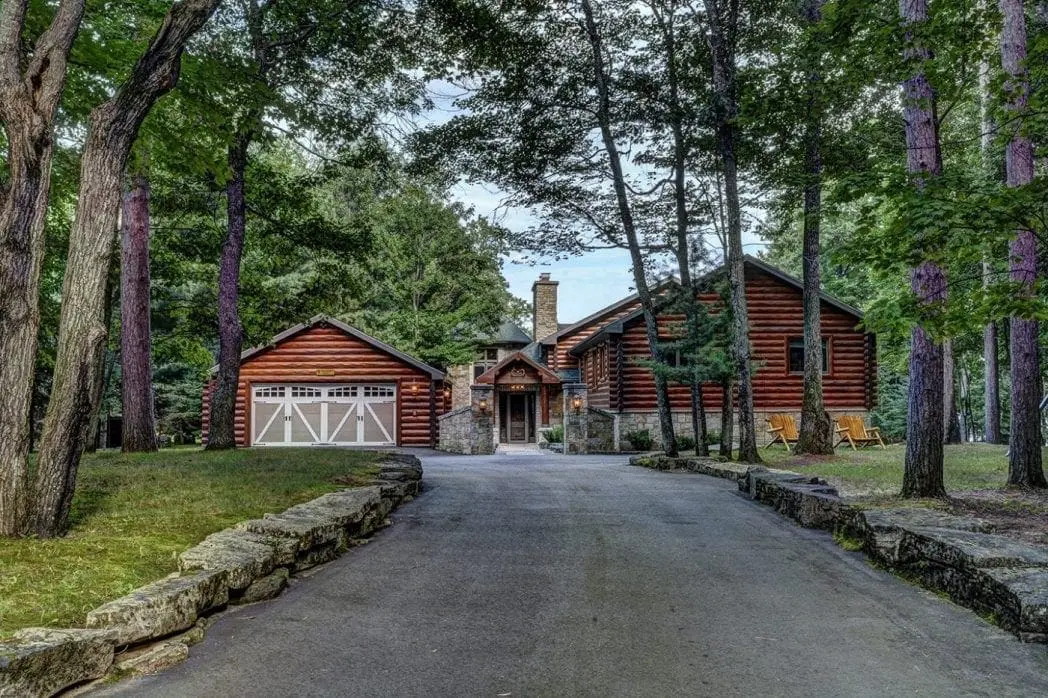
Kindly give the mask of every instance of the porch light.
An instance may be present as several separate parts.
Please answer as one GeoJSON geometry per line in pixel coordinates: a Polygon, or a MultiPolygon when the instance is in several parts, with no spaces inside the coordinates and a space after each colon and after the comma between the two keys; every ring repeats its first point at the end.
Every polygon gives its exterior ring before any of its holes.
{"type": "Polygon", "coordinates": [[[481,413],[486,413],[489,408],[489,404],[487,398],[481,398],[478,402],[478,406],[481,413]]]}
{"type": "Polygon", "coordinates": [[[583,398],[579,395],[574,395],[571,399],[571,406],[576,413],[580,412],[583,405],[583,398]]]}
{"type": "Polygon", "coordinates": [[[413,395],[417,395],[419,391],[419,384],[417,383],[412,383],[411,386],[411,391],[413,395]]]}

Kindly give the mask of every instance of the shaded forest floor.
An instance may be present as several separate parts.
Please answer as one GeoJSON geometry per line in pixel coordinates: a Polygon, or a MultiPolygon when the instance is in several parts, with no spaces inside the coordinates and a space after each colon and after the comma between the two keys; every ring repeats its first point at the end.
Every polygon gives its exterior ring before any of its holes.
{"type": "MultiPolygon", "coordinates": [[[[920,505],[985,519],[994,523],[1000,532],[1035,544],[1048,544],[1048,492],[1007,487],[1007,447],[987,444],[945,445],[944,479],[949,496],[946,500],[918,500],[920,505]]],[[[865,506],[897,506],[905,501],[897,496],[902,483],[905,448],[904,444],[893,444],[886,449],[872,448],[856,451],[846,447],[837,449],[835,456],[792,456],[781,447],[762,449],[761,454],[768,466],[818,475],[837,487],[842,497],[865,506]]],[[[1044,460],[1048,467],[1048,452],[1044,460]]]]}
{"type": "Polygon", "coordinates": [[[243,449],[227,452],[205,452],[198,448],[178,448],[151,454],[98,453],[86,455],[81,467],[69,535],[58,540],[0,540],[0,636],[25,626],[67,627],[82,624],[86,611],[178,569],[176,556],[211,533],[267,512],[276,512],[334,490],[368,482],[378,471],[378,453],[337,449],[243,449]]]}

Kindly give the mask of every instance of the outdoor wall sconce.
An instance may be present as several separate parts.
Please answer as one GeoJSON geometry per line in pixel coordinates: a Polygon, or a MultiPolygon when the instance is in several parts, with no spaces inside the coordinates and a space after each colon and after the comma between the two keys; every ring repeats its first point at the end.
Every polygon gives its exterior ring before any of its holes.
{"type": "Polygon", "coordinates": [[[571,406],[576,413],[579,413],[583,405],[583,398],[579,395],[574,395],[571,399],[571,406]]]}
{"type": "Polygon", "coordinates": [[[419,387],[418,383],[412,383],[411,386],[411,391],[413,395],[417,395],[419,391],[419,387]]]}
{"type": "Polygon", "coordinates": [[[489,405],[487,398],[481,398],[478,402],[478,406],[481,413],[485,413],[488,411],[489,405]]]}

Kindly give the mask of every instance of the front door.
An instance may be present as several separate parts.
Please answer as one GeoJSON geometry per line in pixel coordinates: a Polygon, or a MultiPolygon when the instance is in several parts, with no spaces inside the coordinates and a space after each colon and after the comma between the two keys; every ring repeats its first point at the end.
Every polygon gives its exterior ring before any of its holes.
{"type": "Polygon", "coordinates": [[[524,443],[528,442],[528,424],[529,418],[527,406],[528,405],[527,394],[519,393],[512,393],[508,395],[509,411],[509,436],[508,441],[511,443],[524,443]]]}

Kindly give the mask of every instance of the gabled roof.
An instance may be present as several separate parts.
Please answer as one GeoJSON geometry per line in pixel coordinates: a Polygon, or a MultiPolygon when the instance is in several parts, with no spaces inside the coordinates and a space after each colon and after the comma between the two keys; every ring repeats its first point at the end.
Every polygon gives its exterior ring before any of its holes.
{"type": "MultiPolygon", "coordinates": [[[[305,323],[298,324],[276,335],[266,344],[243,351],[240,358],[241,363],[254,356],[272,348],[285,341],[305,331],[317,326],[328,325],[391,355],[412,366],[430,374],[436,380],[441,380],[446,376],[443,372],[343,322],[320,313],[305,323]]],[[[211,368],[212,373],[217,371],[218,365],[211,368]]]]}
{"type": "Polygon", "coordinates": [[[490,335],[478,337],[477,342],[484,344],[511,344],[524,346],[530,344],[532,340],[513,320],[506,318],[501,323],[494,333],[490,335]]]}
{"type": "Polygon", "coordinates": [[[506,366],[517,361],[520,361],[533,368],[539,373],[542,383],[555,384],[561,384],[561,378],[548,368],[535,361],[522,352],[518,351],[506,357],[491,368],[486,371],[475,379],[474,383],[494,383],[497,376],[506,366]]]}
{"type": "MultiPolygon", "coordinates": [[[[634,293],[574,323],[566,325],[559,325],[560,329],[556,332],[540,339],[540,344],[556,344],[558,339],[590,324],[594,321],[639,302],[639,293],[634,293]]],[[[656,282],[648,291],[653,292],[658,292],[672,284],[679,283],[675,277],[669,276],[656,282]]]]}
{"type": "MultiPolygon", "coordinates": [[[[574,356],[580,356],[587,350],[607,339],[609,335],[622,334],[625,326],[643,315],[643,309],[639,308],[634,311],[603,326],[584,340],[571,348],[569,353],[574,356]]],[[[750,255],[744,255],[744,264],[754,268],[803,293],[803,283],[794,277],[750,255]]],[[[852,316],[861,321],[863,317],[862,311],[824,292],[820,292],[820,296],[822,301],[852,316]]],[[[724,264],[702,276],[696,283],[701,284],[724,272],[724,264]]]]}

